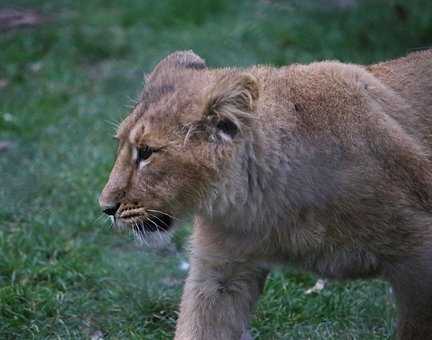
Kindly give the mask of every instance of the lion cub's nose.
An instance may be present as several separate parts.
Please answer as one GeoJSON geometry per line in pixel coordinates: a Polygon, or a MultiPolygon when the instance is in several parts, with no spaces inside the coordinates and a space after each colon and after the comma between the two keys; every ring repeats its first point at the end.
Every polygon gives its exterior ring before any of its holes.
{"type": "Polygon", "coordinates": [[[120,205],[121,204],[115,204],[117,205],[106,207],[102,207],[103,212],[108,215],[111,216],[115,215],[115,214],[118,209],[120,205]]]}

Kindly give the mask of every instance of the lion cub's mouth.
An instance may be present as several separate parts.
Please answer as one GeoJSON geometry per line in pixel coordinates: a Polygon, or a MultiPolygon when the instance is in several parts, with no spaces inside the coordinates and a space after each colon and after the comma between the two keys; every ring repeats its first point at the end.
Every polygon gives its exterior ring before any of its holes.
{"type": "Polygon", "coordinates": [[[173,224],[173,220],[170,215],[165,213],[153,210],[135,209],[126,209],[119,213],[117,220],[119,224],[128,226],[134,230],[142,234],[156,232],[166,232],[170,230],[173,224]]]}

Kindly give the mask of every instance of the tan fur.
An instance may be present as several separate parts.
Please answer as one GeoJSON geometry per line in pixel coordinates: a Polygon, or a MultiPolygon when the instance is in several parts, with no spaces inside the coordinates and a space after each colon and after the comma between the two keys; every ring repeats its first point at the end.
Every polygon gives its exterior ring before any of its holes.
{"type": "Polygon", "coordinates": [[[432,174],[431,170],[432,132],[432,50],[412,54],[397,60],[366,67],[330,61],[277,68],[259,66],[246,69],[208,69],[202,59],[191,52],[177,52],[162,60],[149,76],[140,103],[122,124],[118,132],[120,143],[118,156],[109,180],[100,198],[102,208],[120,204],[116,216],[118,224],[131,225],[145,219],[149,211],[160,211],[178,218],[193,213],[195,219],[191,251],[191,269],[185,286],[176,333],[176,340],[246,338],[250,317],[271,263],[292,263],[325,277],[340,279],[382,277],[393,285],[399,309],[398,335],[400,339],[432,339],[432,174]],[[148,165],[140,170],[132,159],[132,148],[142,145],[162,148],[160,152],[153,154],[148,165]],[[140,212],[132,219],[122,218],[130,210],[140,212]]]}

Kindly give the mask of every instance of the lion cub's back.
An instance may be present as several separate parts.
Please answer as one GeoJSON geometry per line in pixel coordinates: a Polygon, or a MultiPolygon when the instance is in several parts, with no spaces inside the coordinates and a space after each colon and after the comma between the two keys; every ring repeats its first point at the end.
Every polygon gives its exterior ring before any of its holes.
{"type": "Polygon", "coordinates": [[[409,105],[400,95],[384,84],[362,66],[332,61],[324,61],[305,65],[293,65],[279,70],[278,77],[284,79],[285,82],[275,81],[275,86],[279,87],[276,92],[281,96],[276,99],[280,102],[289,101],[295,109],[294,114],[299,127],[305,129],[308,134],[318,133],[322,134],[327,132],[342,137],[359,129],[370,120],[374,121],[374,115],[388,114],[402,125],[407,125],[409,130],[412,125],[416,125],[416,115],[407,116],[405,111],[410,110],[409,105]],[[407,124],[401,120],[407,119],[407,124]]]}
{"type": "MultiPolygon", "coordinates": [[[[432,145],[432,53],[432,49],[429,50],[412,53],[405,57],[373,65],[366,67],[370,72],[387,86],[400,95],[409,104],[412,109],[411,114],[416,116],[418,120],[416,128],[424,137],[425,142],[431,149],[432,145]]],[[[407,111],[405,115],[406,119],[411,118],[406,116],[411,112],[407,111]]],[[[400,121],[404,122],[404,116],[400,121]]]]}

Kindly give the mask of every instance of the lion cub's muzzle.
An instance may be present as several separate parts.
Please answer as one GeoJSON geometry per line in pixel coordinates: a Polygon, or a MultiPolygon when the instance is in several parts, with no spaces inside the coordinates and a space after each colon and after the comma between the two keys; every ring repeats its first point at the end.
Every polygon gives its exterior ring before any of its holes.
{"type": "Polygon", "coordinates": [[[107,208],[102,211],[112,217],[114,225],[121,227],[128,227],[142,234],[154,232],[166,232],[172,227],[173,221],[172,216],[159,210],[151,209],[147,209],[135,204],[119,204],[119,205],[107,208]]]}

